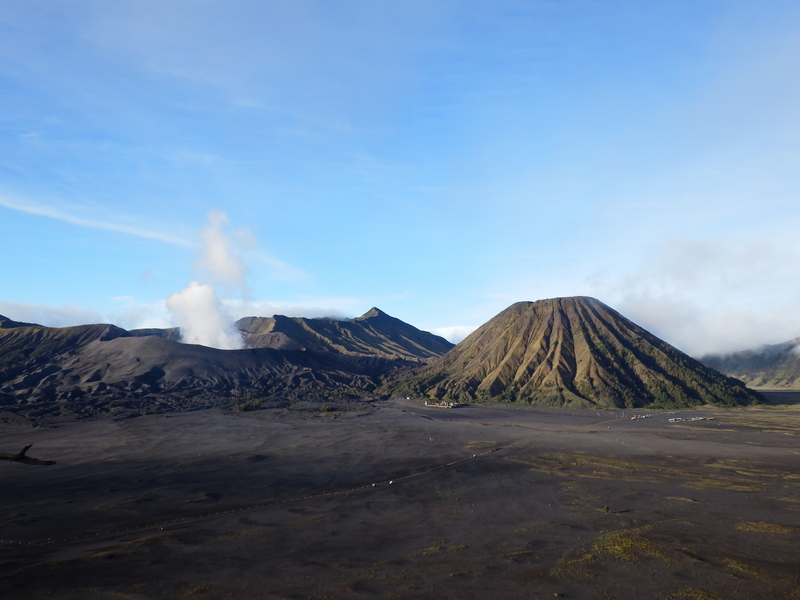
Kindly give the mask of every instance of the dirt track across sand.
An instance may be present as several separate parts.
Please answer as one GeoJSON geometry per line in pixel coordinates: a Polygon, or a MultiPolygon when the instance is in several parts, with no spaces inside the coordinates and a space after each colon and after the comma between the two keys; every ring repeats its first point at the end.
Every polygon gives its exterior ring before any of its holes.
{"type": "Polygon", "coordinates": [[[800,598],[800,411],[791,408],[657,414],[646,419],[630,420],[643,412],[555,410],[500,407],[430,408],[411,401],[389,401],[369,410],[330,414],[271,410],[234,415],[212,410],[128,419],[70,423],[49,430],[11,424],[0,425],[0,451],[15,452],[32,442],[37,457],[58,461],[50,467],[0,462],[0,598],[451,598],[712,599],[800,598]],[[712,421],[668,423],[669,417],[714,416],[712,421]]]}

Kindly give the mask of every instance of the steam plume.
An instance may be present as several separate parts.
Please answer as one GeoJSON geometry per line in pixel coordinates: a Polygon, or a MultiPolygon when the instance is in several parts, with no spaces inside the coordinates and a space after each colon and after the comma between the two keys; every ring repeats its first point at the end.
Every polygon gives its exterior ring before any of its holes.
{"type": "MultiPolygon", "coordinates": [[[[172,293],[166,301],[167,308],[172,314],[173,324],[180,328],[182,341],[186,343],[198,344],[223,349],[238,349],[243,347],[243,340],[230,315],[226,313],[214,287],[209,283],[192,280],[184,291],[172,293]]],[[[241,257],[232,252],[230,238],[221,230],[228,220],[225,212],[211,211],[208,215],[208,223],[201,233],[203,245],[194,265],[198,277],[207,276],[229,293],[237,289],[245,290],[245,280],[248,270],[241,257]]]]}
{"type": "Polygon", "coordinates": [[[201,284],[193,280],[184,291],[172,293],[166,300],[167,307],[172,314],[173,322],[181,331],[181,336],[184,343],[197,344],[222,349],[239,349],[243,347],[243,340],[232,319],[225,312],[214,288],[208,284],[201,284]]]}
{"type": "MultiPolygon", "coordinates": [[[[221,230],[228,221],[228,217],[224,212],[212,211],[208,213],[208,224],[201,232],[203,247],[194,265],[196,271],[210,275],[214,282],[221,284],[228,292],[245,287],[245,278],[248,273],[248,269],[241,257],[232,252],[230,238],[221,230]]],[[[245,232],[238,232],[239,239],[248,236],[247,244],[252,245],[252,237],[245,232]]]]}

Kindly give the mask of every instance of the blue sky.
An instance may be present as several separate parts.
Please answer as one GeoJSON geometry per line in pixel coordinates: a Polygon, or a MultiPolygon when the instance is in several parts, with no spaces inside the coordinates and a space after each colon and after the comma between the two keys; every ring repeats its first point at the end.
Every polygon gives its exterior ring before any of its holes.
{"type": "Polygon", "coordinates": [[[57,326],[109,320],[127,328],[176,323],[165,300],[194,281],[213,286],[229,315],[358,316],[374,305],[422,329],[458,336],[516,301],[575,295],[593,295],[693,355],[784,341],[800,335],[800,9],[796,2],[570,1],[351,1],[35,2],[0,0],[0,315],[57,326]],[[236,274],[204,268],[204,231],[219,213],[214,232],[236,274]]]}

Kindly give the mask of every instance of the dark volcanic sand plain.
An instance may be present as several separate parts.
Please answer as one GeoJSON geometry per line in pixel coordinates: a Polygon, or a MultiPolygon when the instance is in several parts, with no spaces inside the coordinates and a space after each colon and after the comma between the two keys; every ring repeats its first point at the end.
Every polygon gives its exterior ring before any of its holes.
{"type": "Polygon", "coordinates": [[[30,456],[58,461],[55,466],[32,466],[0,460],[0,595],[3,599],[78,598],[174,599],[469,598],[692,599],[800,598],[800,406],[791,403],[772,407],[719,411],[652,412],[652,418],[633,421],[628,416],[647,412],[571,410],[471,406],[452,410],[425,407],[416,401],[375,402],[358,410],[329,413],[276,410],[228,414],[215,410],[69,423],[49,429],[8,422],[0,424],[0,452],[17,452],[31,442],[30,456]],[[715,416],[714,421],[668,424],[669,416],[715,416]]]}

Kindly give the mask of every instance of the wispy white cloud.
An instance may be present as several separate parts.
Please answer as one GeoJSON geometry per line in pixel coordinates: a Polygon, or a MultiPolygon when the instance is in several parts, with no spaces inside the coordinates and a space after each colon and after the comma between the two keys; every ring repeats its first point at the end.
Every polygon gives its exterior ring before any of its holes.
{"type": "Polygon", "coordinates": [[[155,230],[127,225],[118,222],[92,219],[80,216],[55,207],[42,205],[29,200],[15,199],[0,195],[0,206],[7,209],[25,213],[54,219],[82,227],[120,233],[142,238],[155,240],[178,246],[191,247],[193,243],[183,238],[155,230]]]}
{"type": "MultiPolygon", "coordinates": [[[[0,195],[0,207],[19,212],[53,219],[81,227],[101,230],[154,240],[182,247],[193,247],[197,245],[194,241],[158,230],[128,225],[114,220],[102,220],[88,218],[63,209],[37,203],[27,199],[13,198],[6,195],[0,195]]],[[[203,230],[204,246],[195,266],[208,271],[217,279],[222,279],[236,287],[242,287],[247,268],[240,255],[227,251],[232,242],[222,231],[222,226],[228,221],[224,213],[211,212],[215,214],[223,215],[222,219],[211,223],[203,230]],[[234,261],[239,265],[234,268],[234,261]],[[219,261],[225,261],[224,265],[219,261]]],[[[265,266],[272,277],[277,280],[288,282],[306,280],[310,277],[306,272],[285,262],[256,247],[256,242],[247,229],[234,232],[235,241],[246,258],[265,266]]],[[[125,216],[121,220],[130,218],[125,216]]]]}
{"type": "Polygon", "coordinates": [[[267,268],[272,276],[279,281],[292,282],[300,281],[309,279],[310,275],[306,272],[283,261],[265,252],[258,249],[254,249],[244,252],[247,258],[263,265],[267,268]]]}

